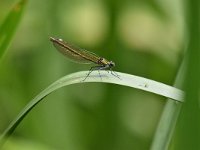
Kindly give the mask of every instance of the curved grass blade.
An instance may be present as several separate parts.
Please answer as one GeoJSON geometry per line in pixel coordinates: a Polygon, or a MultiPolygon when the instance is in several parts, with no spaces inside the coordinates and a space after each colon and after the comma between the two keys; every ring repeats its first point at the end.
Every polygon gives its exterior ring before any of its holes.
{"type": "MultiPolygon", "coordinates": [[[[160,120],[156,129],[152,142],[150,150],[165,150],[169,149],[169,145],[170,145],[175,128],[179,115],[182,105],[182,103],[178,103],[168,98],[162,113],[161,116],[160,120]]],[[[174,86],[180,88],[182,87],[184,80],[185,65],[186,61],[185,58],[180,67],[175,81],[174,86]]]]}
{"type": "Polygon", "coordinates": [[[21,17],[23,13],[24,8],[26,5],[27,0],[21,0],[16,4],[15,4],[13,8],[10,11],[8,15],[3,22],[0,27],[0,58],[2,57],[9,45],[15,32],[18,25],[21,19],[21,17]]]}
{"type": "Polygon", "coordinates": [[[128,74],[118,72],[116,73],[120,76],[121,80],[120,80],[112,75],[106,71],[101,71],[101,78],[99,78],[99,72],[97,71],[92,72],[90,76],[83,82],[83,80],[88,72],[86,71],[82,71],[84,72],[79,72],[68,75],[63,77],[56,81],[40,93],[33,99],[32,99],[27,105],[11,123],[6,130],[5,130],[0,139],[0,147],[2,146],[4,142],[12,133],[27,114],[40,102],[48,95],[53,92],[62,87],[73,84],[90,82],[100,82],[116,84],[130,87],[134,88],[139,89],[153,93],[170,98],[176,101],[183,102],[184,92],[180,90],[165,84],[161,83],[141,77],[136,76],[128,74]]]}

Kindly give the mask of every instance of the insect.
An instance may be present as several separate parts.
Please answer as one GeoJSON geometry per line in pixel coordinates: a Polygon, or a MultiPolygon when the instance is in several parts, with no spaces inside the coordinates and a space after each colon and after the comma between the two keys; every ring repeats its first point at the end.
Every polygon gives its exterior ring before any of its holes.
{"type": "MultiPolygon", "coordinates": [[[[70,44],[66,42],[61,39],[57,39],[57,38],[50,37],[50,40],[53,44],[56,49],[68,58],[73,61],[84,64],[89,64],[93,63],[98,65],[96,66],[92,66],[89,71],[87,75],[83,81],[90,75],[93,70],[106,70],[111,71],[111,74],[120,79],[118,75],[114,72],[112,70],[113,67],[115,67],[115,63],[111,61],[109,61],[102,57],[100,57],[93,53],[83,49],[76,47],[75,46],[70,44]]],[[[99,74],[101,78],[100,71],[99,73],[99,74]]]]}

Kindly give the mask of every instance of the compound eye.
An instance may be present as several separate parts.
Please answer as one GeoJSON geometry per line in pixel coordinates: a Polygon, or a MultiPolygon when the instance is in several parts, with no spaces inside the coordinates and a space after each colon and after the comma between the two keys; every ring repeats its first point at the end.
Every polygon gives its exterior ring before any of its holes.
{"type": "Polygon", "coordinates": [[[114,67],[115,65],[115,63],[111,61],[110,62],[110,66],[114,67]]]}

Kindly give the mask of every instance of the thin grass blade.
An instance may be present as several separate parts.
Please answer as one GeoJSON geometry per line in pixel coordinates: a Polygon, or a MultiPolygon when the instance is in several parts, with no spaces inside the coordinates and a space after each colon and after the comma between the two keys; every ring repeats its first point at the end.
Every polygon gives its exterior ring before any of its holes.
{"type": "Polygon", "coordinates": [[[84,81],[86,75],[87,75],[88,71],[82,71],[84,72],[79,72],[68,75],[63,77],[56,81],[48,87],[45,89],[29,102],[27,105],[11,123],[6,130],[5,130],[0,139],[0,149],[6,139],[10,136],[26,115],[28,115],[31,110],[48,95],[53,92],[62,87],[73,84],[91,82],[99,82],[110,83],[119,85],[126,86],[157,94],[163,96],[170,98],[171,98],[176,101],[183,102],[184,92],[171,86],[145,78],[132,75],[118,72],[115,72],[120,76],[120,80],[111,74],[106,71],[101,71],[101,79],[99,76],[99,72],[97,71],[93,71],[89,77],[84,81]]]}
{"type": "Polygon", "coordinates": [[[16,4],[15,4],[13,8],[10,11],[8,15],[2,23],[0,27],[0,58],[2,58],[2,57],[9,45],[14,35],[18,25],[20,23],[24,8],[25,8],[27,1],[28,0],[21,0],[16,4]]]}

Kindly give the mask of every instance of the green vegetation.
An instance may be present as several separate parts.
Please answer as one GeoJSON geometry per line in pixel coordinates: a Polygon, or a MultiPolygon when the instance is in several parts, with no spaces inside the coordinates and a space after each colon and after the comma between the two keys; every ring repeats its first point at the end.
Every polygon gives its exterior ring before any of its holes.
{"type": "Polygon", "coordinates": [[[161,2],[137,1],[92,0],[76,1],[69,0],[53,1],[30,1],[22,0],[16,1],[12,0],[8,1],[0,1],[0,113],[0,129],[1,133],[0,144],[4,150],[23,149],[53,149],[98,150],[106,149],[113,150],[132,149],[145,150],[149,149],[154,150],[174,149],[178,150],[199,149],[199,93],[199,72],[200,57],[199,53],[200,45],[199,39],[200,33],[198,20],[199,16],[198,8],[200,2],[187,0],[186,5],[187,9],[183,9],[183,3],[176,1],[170,2],[166,0],[161,2]],[[100,71],[101,79],[97,70],[82,85],[86,72],[77,72],[83,70],[89,70],[90,66],[78,64],[69,61],[57,52],[49,40],[50,36],[61,38],[87,49],[115,62],[116,66],[114,70],[119,71],[120,79],[104,71],[100,71]],[[184,89],[186,95],[183,103],[183,93],[180,89],[184,89]],[[166,86],[166,84],[175,86],[166,86]],[[132,74],[138,76],[130,76],[132,74]]]}

